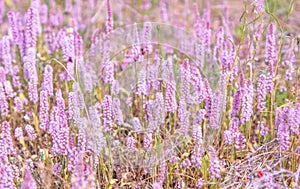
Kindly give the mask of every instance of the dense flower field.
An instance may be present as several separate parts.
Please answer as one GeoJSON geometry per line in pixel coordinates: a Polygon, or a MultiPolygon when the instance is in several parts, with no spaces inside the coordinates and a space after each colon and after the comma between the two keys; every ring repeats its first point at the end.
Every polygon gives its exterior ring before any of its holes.
{"type": "Polygon", "coordinates": [[[91,188],[276,188],[300,188],[300,41],[300,2],[292,0],[220,0],[216,1],[162,0],[66,0],[62,1],[46,0],[0,0],[0,113],[1,117],[0,142],[0,188],[70,188],[74,189],[91,188]]]}

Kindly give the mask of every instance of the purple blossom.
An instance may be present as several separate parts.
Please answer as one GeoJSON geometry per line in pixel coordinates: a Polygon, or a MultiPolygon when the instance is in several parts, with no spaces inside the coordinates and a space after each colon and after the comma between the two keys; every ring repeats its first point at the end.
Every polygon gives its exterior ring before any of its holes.
{"type": "Polygon", "coordinates": [[[43,89],[40,93],[40,99],[39,114],[40,122],[39,126],[42,130],[46,131],[48,129],[49,125],[49,116],[48,111],[49,107],[48,100],[48,92],[44,90],[43,89]]]}
{"type": "MultiPolygon", "coordinates": [[[[6,81],[6,71],[5,70],[1,65],[0,70],[0,82],[2,82],[2,83],[6,81]]],[[[1,53],[0,52],[0,54],[1,54],[1,53]]]]}
{"type": "Polygon", "coordinates": [[[257,14],[261,13],[264,9],[264,1],[262,0],[253,0],[252,2],[254,5],[255,9],[254,10],[255,14],[257,14]]]}
{"type": "Polygon", "coordinates": [[[163,162],[159,164],[159,176],[158,174],[157,182],[161,184],[162,185],[166,177],[167,173],[167,168],[165,163],[163,162]]]}
{"type": "Polygon", "coordinates": [[[1,116],[3,116],[7,115],[9,111],[8,106],[7,98],[5,93],[4,90],[2,83],[0,81],[0,108],[1,116]]]}
{"type": "Polygon", "coordinates": [[[263,112],[265,110],[266,106],[266,102],[265,102],[267,94],[267,91],[265,83],[266,79],[265,75],[260,75],[260,77],[257,84],[257,107],[259,111],[259,112],[263,112]]]}
{"type": "Polygon", "coordinates": [[[269,127],[265,126],[264,122],[258,121],[258,127],[260,130],[260,132],[261,136],[265,137],[268,133],[268,128],[269,127]]]}
{"type": "Polygon", "coordinates": [[[129,136],[126,138],[126,146],[129,151],[134,151],[135,147],[135,139],[133,137],[129,136]]]}
{"type": "Polygon", "coordinates": [[[33,47],[34,49],[36,46],[37,40],[38,28],[39,30],[37,23],[38,25],[38,16],[37,11],[35,8],[31,7],[27,10],[27,12],[25,16],[25,21],[26,25],[25,32],[25,43],[26,49],[33,47]]]}
{"type": "Polygon", "coordinates": [[[37,137],[35,129],[30,125],[28,124],[26,124],[25,127],[26,132],[30,140],[35,140],[37,137]]]}
{"type": "Polygon", "coordinates": [[[14,44],[18,44],[19,42],[19,30],[16,16],[14,12],[10,11],[7,14],[8,19],[10,28],[10,31],[12,35],[12,40],[14,44]]]}
{"type": "Polygon", "coordinates": [[[0,168],[0,188],[11,189],[16,189],[14,182],[14,178],[13,173],[12,166],[10,166],[7,164],[3,165],[1,165],[0,168]]]}
{"type": "Polygon", "coordinates": [[[174,113],[177,107],[176,97],[175,94],[176,86],[175,82],[168,82],[166,88],[165,101],[164,105],[165,103],[165,110],[166,112],[170,112],[174,113]]]}
{"type": "Polygon", "coordinates": [[[266,46],[265,61],[271,65],[269,66],[273,66],[277,60],[277,52],[276,47],[275,28],[273,24],[274,23],[271,23],[268,28],[268,33],[266,39],[266,46]]]}
{"type": "Polygon", "coordinates": [[[148,95],[149,88],[148,90],[147,85],[147,81],[146,72],[144,69],[139,73],[137,86],[137,90],[136,94],[141,95],[148,95]]]}
{"type": "Polygon", "coordinates": [[[23,131],[21,127],[17,127],[14,132],[14,134],[15,138],[19,139],[23,137],[23,131]]]}
{"type": "Polygon", "coordinates": [[[191,163],[193,168],[197,168],[196,169],[201,167],[202,159],[204,153],[203,146],[202,148],[201,144],[198,144],[194,145],[194,146],[191,156],[191,163]]]}
{"type": "Polygon", "coordinates": [[[5,121],[3,121],[2,124],[2,129],[1,127],[2,133],[2,141],[4,145],[5,151],[6,155],[13,154],[17,153],[16,152],[15,148],[13,146],[11,134],[11,128],[9,122],[5,121]]]}
{"type": "Polygon", "coordinates": [[[220,178],[220,165],[215,149],[211,146],[209,146],[209,151],[210,161],[210,165],[209,172],[211,173],[211,177],[214,178],[220,178]]]}
{"type": "Polygon", "coordinates": [[[190,168],[191,167],[191,163],[189,159],[190,158],[186,158],[181,162],[180,167],[181,168],[190,168]]]}
{"type": "Polygon", "coordinates": [[[12,74],[12,63],[11,50],[9,37],[5,35],[4,37],[3,35],[1,42],[2,42],[1,47],[2,45],[2,60],[5,70],[7,74],[12,74]]]}
{"type": "Polygon", "coordinates": [[[13,89],[11,84],[9,80],[8,82],[7,79],[4,83],[4,87],[5,91],[7,97],[12,98],[14,98],[16,94],[13,89]]]}
{"type": "Polygon", "coordinates": [[[107,131],[111,131],[112,129],[112,97],[109,95],[105,95],[104,98],[102,106],[103,112],[103,122],[104,130],[107,131]]]}
{"type": "Polygon", "coordinates": [[[122,125],[124,123],[122,111],[120,106],[120,102],[119,98],[115,98],[113,99],[112,108],[112,118],[118,125],[122,125]]]}
{"type": "Polygon", "coordinates": [[[110,4],[110,0],[107,0],[107,14],[106,29],[106,33],[109,34],[113,29],[113,23],[114,25],[113,20],[113,15],[112,10],[110,4]]]}
{"type": "Polygon", "coordinates": [[[144,149],[147,151],[151,151],[152,147],[152,141],[153,143],[152,134],[151,132],[148,132],[144,134],[144,141],[143,139],[144,145],[144,149]]]}
{"type": "Polygon", "coordinates": [[[253,100],[253,85],[251,80],[247,80],[243,89],[242,104],[241,121],[241,122],[243,125],[247,122],[250,121],[251,116],[253,112],[252,108],[253,100]]]}
{"type": "Polygon", "coordinates": [[[242,94],[240,89],[238,89],[234,94],[233,100],[232,102],[231,117],[239,116],[238,115],[240,110],[241,104],[242,94]]]}
{"type": "Polygon", "coordinates": [[[53,67],[52,69],[51,65],[47,64],[45,67],[44,72],[42,85],[41,86],[42,90],[46,90],[49,96],[53,96],[53,67]]]}
{"type": "Polygon", "coordinates": [[[20,97],[16,96],[15,98],[14,96],[14,108],[16,112],[20,113],[24,111],[24,103],[23,105],[24,102],[20,97]]]}
{"type": "Polygon", "coordinates": [[[104,67],[105,71],[104,82],[110,84],[112,84],[114,80],[114,63],[113,61],[109,61],[105,63],[104,67]]]}

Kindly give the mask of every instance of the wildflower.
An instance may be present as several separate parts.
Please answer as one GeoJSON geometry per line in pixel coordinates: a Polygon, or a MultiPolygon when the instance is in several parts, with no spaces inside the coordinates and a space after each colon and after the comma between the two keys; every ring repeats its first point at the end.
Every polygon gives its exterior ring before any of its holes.
{"type": "Polygon", "coordinates": [[[110,95],[105,95],[104,98],[102,106],[103,112],[103,122],[104,130],[107,131],[111,131],[112,129],[112,99],[110,95]]]}
{"type": "Polygon", "coordinates": [[[25,128],[26,132],[30,140],[33,140],[37,138],[36,131],[35,130],[31,125],[27,124],[26,123],[25,128]]]}
{"type": "Polygon", "coordinates": [[[23,132],[21,127],[17,127],[14,132],[14,136],[18,139],[22,138],[23,136],[23,132]]]}
{"type": "Polygon", "coordinates": [[[253,98],[253,85],[251,80],[247,80],[245,85],[243,89],[242,105],[241,122],[243,125],[247,122],[250,121],[251,116],[253,112],[252,108],[253,98]]]}
{"type": "Polygon", "coordinates": [[[211,177],[214,178],[220,178],[220,164],[218,159],[216,153],[215,149],[211,146],[209,148],[210,163],[210,167],[209,170],[211,174],[211,177]]]}
{"type": "Polygon", "coordinates": [[[45,131],[46,130],[48,129],[49,125],[49,119],[48,110],[49,106],[48,101],[48,92],[44,90],[43,89],[40,93],[40,100],[39,113],[40,123],[39,125],[41,129],[45,131]]]}
{"type": "Polygon", "coordinates": [[[268,62],[270,66],[273,66],[277,60],[276,42],[275,35],[275,29],[273,23],[271,23],[268,28],[268,32],[266,40],[266,50],[265,57],[267,64],[268,62]]]}

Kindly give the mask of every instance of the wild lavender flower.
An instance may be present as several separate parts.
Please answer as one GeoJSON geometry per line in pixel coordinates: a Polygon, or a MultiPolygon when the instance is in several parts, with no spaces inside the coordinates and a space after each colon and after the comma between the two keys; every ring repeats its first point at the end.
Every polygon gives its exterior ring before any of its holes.
{"type": "Polygon", "coordinates": [[[222,50],[224,47],[224,41],[225,43],[224,36],[224,28],[222,27],[220,27],[216,34],[216,41],[214,49],[214,59],[217,60],[218,51],[222,50]]]}
{"type": "Polygon", "coordinates": [[[3,120],[1,129],[2,137],[5,147],[5,150],[7,155],[10,154],[15,154],[16,152],[14,147],[13,146],[11,134],[11,128],[9,122],[5,121],[4,122],[3,120]]]}
{"type": "Polygon", "coordinates": [[[51,96],[53,96],[53,67],[52,69],[51,65],[47,64],[45,67],[44,72],[42,86],[41,85],[42,90],[46,90],[48,95],[51,96]]]}
{"type": "Polygon", "coordinates": [[[60,163],[60,162],[56,163],[55,163],[52,169],[51,173],[54,175],[59,175],[60,171],[61,173],[62,167],[60,163]]]}
{"type": "Polygon", "coordinates": [[[142,129],[142,125],[138,117],[133,117],[135,118],[132,118],[131,122],[133,129],[134,132],[138,132],[142,131],[143,127],[142,129]]]}
{"type": "Polygon", "coordinates": [[[116,80],[115,80],[112,82],[111,91],[113,95],[118,95],[120,90],[120,85],[118,81],[116,80]]]}
{"type": "Polygon", "coordinates": [[[165,111],[174,113],[177,107],[176,97],[175,94],[176,86],[175,82],[168,82],[166,87],[165,102],[165,111]]]}
{"type": "Polygon", "coordinates": [[[280,150],[285,151],[289,149],[290,143],[290,132],[289,128],[290,126],[289,121],[290,107],[285,107],[281,108],[277,108],[276,111],[275,121],[275,125],[277,128],[277,139],[279,142],[280,146],[280,150]]]}
{"type": "Polygon", "coordinates": [[[36,59],[35,57],[36,53],[36,49],[32,48],[28,48],[30,49],[27,49],[27,55],[25,59],[24,57],[24,75],[27,75],[28,79],[29,77],[28,88],[28,92],[29,100],[32,102],[36,103],[38,100],[38,91],[37,93],[38,77],[36,67],[36,59]]]}
{"type": "Polygon", "coordinates": [[[21,92],[22,90],[22,85],[20,80],[19,71],[18,65],[15,65],[13,68],[12,79],[12,83],[14,88],[18,89],[18,92],[21,92]]]}
{"type": "Polygon", "coordinates": [[[46,5],[45,3],[41,5],[40,8],[40,20],[41,24],[46,24],[48,21],[48,10],[47,3],[46,5]]]}
{"type": "Polygon", "coordinates": [[[111,131],[112,129],[112,97],[109,95],[105,95],[104,98],[102,106],[103,112],[103,122],[104,130],[107,131],[111,131]]]}
{"type": "Polygon", "coordinates": [[[9,111],[8,106],[7,97],[4,90],[2,82],[0,82],[0,111],[2,116],[7,115],[9,111]]]}
{"type": "Polygon", "coordinates": [[[145,47],[145,51],[150,54],[152,53],[153,49],[153,47],[151,43],[152,37],[152,26],[150,22],[145,22],[143,30],[143,42],[145,47]]]}
{"type": "MultiPolygon", "coordinates": [[[[0,69],[0,82],[2,82],[2,83],[6,81],[6,73],[5,69],[1,66],[0,69]]],[[[0,54],[1,56],[1,52],[0,54]]]]}
{"type": "Polygon", "coordinates": [[[113,15],[110,3],[110,0],[107,0],[107,14],[106,29],[106,33],[109,34],[113,29],[113,23],[114,25],[113,20],[113,15]]]}
{"type": "Polygon", "coordinates": [[[190,158],[186,158],[181,162],[180,167],[181,168],[190,168],[191,167],[191,163],[189,159],[190,158]]]}
{"type": "Polygon", "coordinates": [[[78,32],[74,32],[74,41],[75,51],[75,55],[76,59],[82,59],[83,57],[83,40],[81,36],[78,32]]]}
{"type": "Polygon", "coordinates": [[[0,166],[0,188],[11,189],[16,189],[14,182],[14,180],[12,179],[14,179],[12,167],[10,166],[6,163],[6,164],[0,166]]]}
{"type": "Polygon", "coordinates": [[[268,128],[269,127],[265,126],[264,122],[258,121],[258,127],[260,130],[260,132],[261,136],[265,137],[268,133],[268,128]]]}
{"type": "Polygon", "coordinates": [[[40,93],[40,99],[39,114],[40,122],[39,126],[43,131],[44,129],[44,131],[48,129],[49,125],[49,117],[48,110],[49,106],[48,101],[48,92],[44,90],[43,89],[40,93]]]}
{"type": "Polygon", "coordinates": [[[10,28],[10,31],[12,36],[12,40],[14,44],[18,44],[19,42],[19,30],[16,16],[14,12],[13,11],[9,11],[7,14],[8,19],[10,28]]]}
{"type": "Polygon", "coordinates": [[[26,132],[30,140],[33,140],[37,138],[36,131],[35,130],[31,125],[27,124],[26,123],[25,128],[26,132]]]}
{"type": "Polygon", "coordinates": [[[24,176],[22,186],[21,188],[24,189],[36,189],[37,187],[35,180],[31,172],[27,166],[26,167],[24,172],[24,176]]]}
{"type": "Polygon", "coordinates": [[[196,169],[201,167],[202,159],[204,153],[203,148],[202,146],[198,144],[194,145],[194,146],[191,156],[191,163],[193,168],[197,168],[196,169]]]}
{"type": "Polygon", "coordinates": [[[292,62],[288,61],[287,62],[287,67],[288,67],[286,71],[285,78],[287,81],[292,81],[294,72],[295,72],[294,66],[292,62]]]}
{"type": "Polygon", "coordinates": [[[196,183],[196,187],[198,188],[202,188],[203,187],[205,183],[203,179],[201,178],[199,178],[196,183]]]}
{"type": "Polygon", "coordinates": [[[1,47],[2,45],[2,60],[5,70],[7,74],[11,74],[12,72],[12,60],[11,53],[10,42],[9,37],[5,35],[4,37],[3,35],[1,42],[2,42],[1,47]]]}
{"type": "Polygon", "coordinates": [[[151,132],[147,132],[146,134],[145,132],[143,143],[144,141],[144,149],[147,151],[151,151],[152,147],[152,141],[153,141],[152,137],[152,133],[151,132]]]}
{"type": "Polygon", "coordinates": [[[27,10],[27,12],[25,16],[25,21],[26,25],[25,32],[25,45],[27,49],[31,47],[36,47],[36,43],[37,43],[36,39],[38,31],[37,21],[38,17],[37,19],[36,9],[31,7],[27,10]]]}
{"type": "Polygon", "coordinates": [[[122,125],[124,122],[122,112],[120,105],[120,101],[119,98],[115,98],[113,99],[112,108],[112,118],[118,125],[122,125]]]}
{"type": "Polygon", "coordinates": [[[135,147],[135,140],[132,136],[128,136],[126,140],[126,145],[128,150],[130,151],[134,151],[135,147]]]}
{"type": "Polygon", "coordinates": [[[185,100],[181,98],[180,101],[178,109],[178,118],[180,122],[180,134],[184,136],[188,134],[189,124],[189,117],[190,113],[191,112],[187,111],[187,106],[185,100]]]}
{"type": "Polygon", "coordinates": [[[64,98],[62,96],[62,92],[61,90],[57,90],[56,93],[56,105],[58,109],[59,121],[60,126],[62,127],[66,127],[68,126],[67,122],[67,118],[65,110],[65,105],[64,98]]]}
{"type": "Polygon", "coordinates": [[[101,126],[100,114],[96,106],[94,105],[90,107],[89,110],[89,115],[90,121],[93,127],[101,127],[101,126]]]}
{"type": "Polygon", "coordinates": [[[163,162],[162,161],[159,165],[159,175],[157,179],[157,182],[161,184],[163,184],[164,181],[166,177],[167,173],[167,168],[165,163],[163,162]]]}
{"type": "Polygon", "coordinates": [[[257,14],[261,13],[264,9],[264,1],[262,0],[253,0],[252,2],[254,5],[255,9],[254,10],[255,14],[257,14]]]}
{"type": "Polygon", "coordinates": [[[202,124],[205,113],[205,110],[203,109],[201,109],[197,111],[194,115],[194,120],[193,121],[194,125],[201,125],[202,124]]]}
{"type": "Polygon", "coordinates": [[[263,112],[265,110],[266,106],[266,101],[265,103],[267,92],[267,90],[265,84],[266,79],[265,75],[260,75],[260,77],[257,84],[257,107],[259,111],[259,112],[263,112]]]}
{"type": "Polygon", "coordinates": [[[105,71],[104,80],[105,83],[112,84],[114,80],[114,63],[113,61],[109,61],[105,63],[104,67],[105,71]]]}
{"type": "Polygon", "coordinates": [[[240,110],[241,102],[241,100],[242,94],[240,89],[238,89],[234,94],[233,100],[232,102],[231,117],[233,117],[237,116],[240,110]]]}
{"type": "Polygon", "coordinates": [[[147,83],[146,71],[144,69],[140,71],[138,78],[137,88],[137,92],[135,92],[139,95],[146,95],[148,94],[147,83]]]}
{"type": "Polygon", "coordinates": [[[7,97],[12,98],[14,98],[16,94],[13,89],[11,84],[9,80],[8,82],[7,79],[4,83],[4,87],[5,91],[7,97]]]}
{"type": "Polygon", "coordinates": [[[56,100],[57,112],[58,118],[59,130],[57,130],[58,134],[58,141],[59,149],[61,154],[65,155],[68,153],[69,141],[69,129],[67,120],[67,116],[65,110],[65,104],[64,100],[62,96],[61,90],[57,90],[59,91],[56,91],[56,100]]]}
{"type": "Polygon", "coordinates": [[[276,48],[275,27],[272,22],[268,28],[268,33],[266,39],[266,46],[265,61],[271,66],[273,66],[277,60],[277,52],[276,48]]]}
{"type": "Polygon", "coordinates": [[[242,149],[245,148],[245,141],[246,141],[244,136],[239,130],[240,121],[239,120],[237,117],[235,117],[230,120],[230,126],[228,130],[224,131],[224,143],[230,145],[236,145],[234,146],[238,149],[242,149]]]}
{"type": "Polygon", "coordinates": [[[187,102],[189,101],[190,97],[190,91],[189,84],[191,76],[190,69],[190,64],[188,59],[185,59],[181,65],[180,69],[181,85],[181,98],[182,98],[187,102]]]}
{"type": "Polygon", "coordinates": [[[204,84],[205,96],[205,109],[206,111],[205,118],[209,118],[212,112],[212,97],[213,99],[212,91],[207,80],[204,80],[204,84]]]}
{"type": "Polygon", "coordinates": [[[220,178],[220,164],[217,156],[216,153],[215,149],[211,146],[209,146],[209,150],[210,162],[210,166],[209,170],[211,174],[211,177],[214,178],[220,178]]]}
{"type": "Polygon", "coordinates": [[[5,11],[5,6],[4,1],[0,1],[0,24],[4,23],[3,22],[3,19],[5,11]]]}
{"type": "Polygon", "coordinates": [[[162,21],[166,21],[164,22],[168,21],[168,17],[167,6],[167,2],[165,0],[161,0],[160,2],[159,0],[160,14],[162,21]]]}
{"type": "Polygon", "coordinates": [[[251,80],[247,80],[243,90],[242,105],[241,122],[243,125],[247,122],[250,121],[251,116],[253,112],[252,108],[253,98],[253,85],[251,80]]]}
{"type": "Polygon", "coordinates": [[[202,135],[202,130],[201,125],[194,125],[193,128],[192,136],[195,141],[201,143],[202,143],[202,138],[203,140],[202,135]]]}
{"type": "Polygon", "coordinates": [[[163,125],[165,116],[165,104],[163,96],[163,93],[159,92],[157,93],[156,94],[155,106],[155,110],[153,114],[153,119],[158,122],[159,125],[163,125]]]}
{"type": "Polygon", "coordinates": [[[220,96],[221,96],[219,91],[218,91],[213,95],[211,105],[212,103],[211,108],[211,110],[209,118],[209,123],[210,127],[214,128],[215,129],[219,128],[221,108],[220,105],[221,105],[220,102],[220,96]]]}
{"type": "Polygon", "coordinates": [[[23,112],[24,110],[24,108],[23,103],[24,103],[22,99],[18,96],[17,96],[15,97],[14,98],[14,110],[19,113],[23,112]]]}
{"type": "Polygon", "coordinates": [[[74,100],[75,93],[73,92],[69,92],[68,97],[68,110],[67,114],[68,112],[67,116],[68,114],[68,119],[73,119],[74,117],[75,99],[74,100]]]}
{"type": "Polygon", "coordinates": [[[23,131],[21,127],[17,127],[14,132],[14,134],[15,138],[19,139],[23,137],[23,131]]]}

